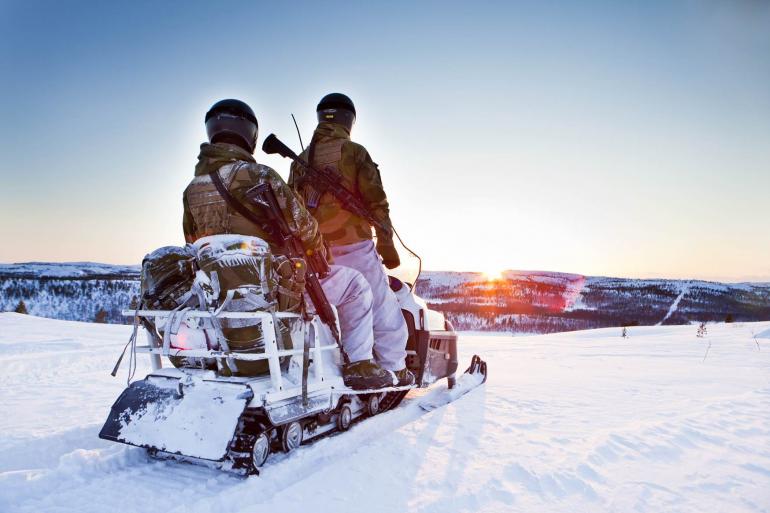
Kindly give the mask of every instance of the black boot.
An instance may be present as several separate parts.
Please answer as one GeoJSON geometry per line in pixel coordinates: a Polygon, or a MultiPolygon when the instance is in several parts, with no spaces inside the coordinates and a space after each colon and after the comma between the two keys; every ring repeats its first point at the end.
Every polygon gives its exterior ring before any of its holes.
{"type": "Polygon", "coordinates": [[[355,390],[378,389],[393,386],[393,374],[385,370],[376,363],[370,360],[361,360],[361,361],[350,363],[343,367],[343,379],[346,386],[355,390]]]}
{"type": "Polygon", "coordinates": [[[411,371],[405,367],[398,371],[393,371],[394,374],[397,380],[396,386],[402,386],[413,385],[415,382],[415,377],[411,371]]]}

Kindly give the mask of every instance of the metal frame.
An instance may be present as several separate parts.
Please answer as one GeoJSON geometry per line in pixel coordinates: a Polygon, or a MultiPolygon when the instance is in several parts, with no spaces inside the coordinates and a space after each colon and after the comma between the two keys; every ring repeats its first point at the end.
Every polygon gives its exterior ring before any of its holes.
{"type": "MultiPolygon", "coordinates": [[[[192,318],[260,319],[265,343],[265,352],[261,354],[243,353],[228,351],[195,349],[191,350],[170,348],[164,351],[156,333],[147,330],[148,346],[136,346],[136,352],[150,354],[152,366],[154,372],[162,368],[161,356],[208,358],[223,358],[246,361],[267,360],[273,391],[269,394],[273,400],[281,400],[284,395],[292,398],[293,394],[284,394],[284,385],[280,367],[280,357],[303,355],[304,349],[279,350],[273,325],[273,317],[301,322],[303,343],[308,334],[308,327],[312,328],[313,344],[311,351],[313,355],[313,380],[308,383],[310,391],[323,388],[322,384],[325,380],[324,371],[324,351],[339,350],[337,345],[322,346],[319,334],[320,322],[317,316],[313,316],[309,321],[297,314],[278,312],[274,314],[259,311],[253,312],[213,312],[197,310],[187,310],[184,316],[192,318]]],[[[162,318],[164,322],[173,312],[166,310],[125,310],[121,313],[125,316],[135,316],[147,318],[162,318]]]]}

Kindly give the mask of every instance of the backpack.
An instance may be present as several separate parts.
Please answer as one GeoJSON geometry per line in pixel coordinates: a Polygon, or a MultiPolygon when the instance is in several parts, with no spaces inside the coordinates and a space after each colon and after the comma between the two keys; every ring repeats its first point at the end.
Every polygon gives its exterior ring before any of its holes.
{"type": "Polygon", "coordinates": [[[142,262],[141,279],[141,295],[143,308],[155,310],[173,310],[182,304],[186,298],[182,298],[191,288],[194,281],[196,269],[195,253],[191,246],[181,247],[166,246],[158,249],[145,256],[142,262]]]}
{"type": "MultiPolygon", "coordinates": [[[[280,276],[275,268],[286,258],[273,256],[267,243],[260,238],[233,234],[224,234],[200,238],[194,244],[198,266],[211,283],[212,297],[218,308],[232,312],[247,312],[252,311],[277,312],[287,302],[279,300],[286,295],[280,291],[280,276]]],[[[263,353],[266,347],[260,319],[236,319],[222,318],[219,323],[230,350],[245,353],[263,353]]],[[[237,361],[233,375],[250,376],[270,373],[267,360],[254,361],[237,361]]],[[[273,326],[279,350],[293,348],[289,322],[274,318],[273,326]]],[[[287,366],[290,358],[283,356],[280,360],[282,366],[287,366]]]]}
{"type": "MultiPolygon", "coordinates": [[[[231,234],[204,237],[185,247],[163,246],[143,258],[141,278],[142,304],[144,308],[155,310],[179,310],[185,307],[236,312],[262,311],[269,312],[301,312],[303,304],[304,278],[305,265],[300,265],[284,256],[272,254],[267,243],[260,238],[231,234]]],[[[263,353],[265,344],[261,324],[258,319],[236,319],[220,318],[218,325],[229,349],[235,352],[263,353]]],[[[210,322],[204,322],[209,328],[191,327],[195,322],[177,323],[177,330],[169,334],[171,348],[183,349],[179,336],[178,329],[184,330],[188,345],[195,339],[195,347],[220,349],[210,322]]],[[[224,373],[241,376],[254,376],[270,373],[267,360],[230,362],[218,368],[224,373]]],[[[175,367],[217,369],[216,359],[172,356],[168,357],[175,367]]],[[[290,321],[274,319],[273,325],[279,349],[291,349],[293,345],[290,321]]],[[[290,357],[281,357],[281,367],[288,366],[290,357]]],[[[159,329],[162,337],[165,330],[159,329]]]]}

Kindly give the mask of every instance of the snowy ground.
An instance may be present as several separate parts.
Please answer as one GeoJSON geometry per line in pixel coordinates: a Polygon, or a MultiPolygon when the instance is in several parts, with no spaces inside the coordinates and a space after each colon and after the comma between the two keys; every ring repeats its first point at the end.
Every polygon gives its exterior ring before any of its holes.
{"type": "Polygon", "coordinates": [[[5,513],[78,511],[279,512],[322,511],[351,512],[567,511],[584,512],[770,512],[770,323],[709,326],[706,338],[696,338],[696,326],[631,328],[627,340],[615,329],[524,337],[464,335],[461,340],[464,362],[476,351],[489,362],[489,383],[447,406],[423,415],[413,399],[397,410],[359,424],[348,433],[302,448],[289,458],[273,455],[273,465],[259,477],[243,480],[189,465],[147,460],[142,450],[98,440],[97,433],[111,404],[124,385],[125,373],[114,379],[108,373],[128,334],[128,327],[59,321],[0,313],[0,511],[5,513]]]}

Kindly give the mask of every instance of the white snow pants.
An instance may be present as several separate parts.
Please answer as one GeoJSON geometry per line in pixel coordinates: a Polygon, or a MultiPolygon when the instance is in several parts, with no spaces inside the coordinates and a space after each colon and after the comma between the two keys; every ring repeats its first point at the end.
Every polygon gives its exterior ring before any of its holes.
{"type": "Polygon", "coordinates": [[[374,355],[377,362],[387,370],[397,371],[405,367],[406,347],[408,331],[398,300],[391,289],[380,258],[371,239],[347,245],[330,247],[335,264],[355,269],[364,277],[370,286],[373,300],[374,355]]]}
{"type": "MultiPolygon", "coordinates": [[[[329,302],[337,308],[340,324],[341,345],[351,362],[373,359],[373,316],[372,307],[373,301],[371,288],[364,277],[356,270],[338,265],[331,265],[329,274],[320,281],[323,290],[329,302]]],[[[306,297],[306,301],[310,304],[310,299],[306,297]]]]}

